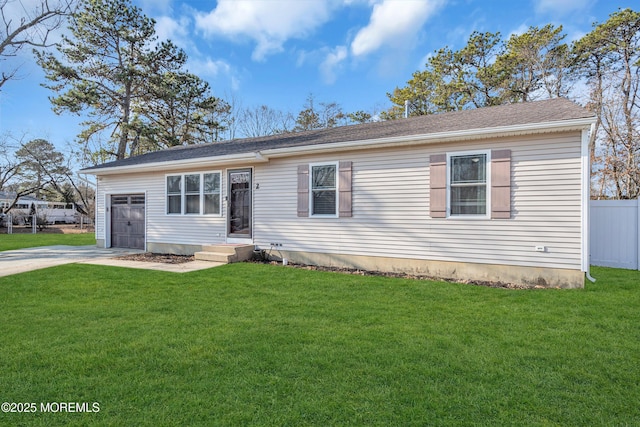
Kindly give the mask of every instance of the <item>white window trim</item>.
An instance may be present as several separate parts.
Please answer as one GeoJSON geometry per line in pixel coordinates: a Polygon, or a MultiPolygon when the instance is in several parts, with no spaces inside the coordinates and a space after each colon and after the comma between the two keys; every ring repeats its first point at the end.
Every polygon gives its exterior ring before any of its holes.
{"type": "Polygon", "coordinates": [[[339,218],[339,162],[335,161],[336,162],[318,162],[309,164],[309,217],[318,218],[339,218]],[[314,214],[313,195],[313,167],[317,167],[320,166],[334,166],[336,171],[335,182],[335,214],[314,214]]]}
{"type": "Polygon", "coordinates": [[[491,217],[491,150],[466,150],[468,151],[448,152],[446,154],[446,217],[452,219],[490,219],[491,217]],[[480,155],[484,154],[486,157],[486,203],[485,214],[465,214],[451,215],[451,158],[459,156],[480,155]]]}
{"type": "Polygon", "coordinates": [[[222,171],[218,170],[212,170],[210,171],[187,172],[179,173],[171,173],[165,174],[164,183],[165,192],[164,207],[165,216],[190,216],[223,217],[222,195],[223,177],[222,171]],[[219,213],[204,213],[204,201],[205,197],[204,188],[204,174],[218,174],[220,177],[220,190],[218,194],[219,204],[219,213]],[[186,181],[185,177],[188,175],[200,175],[199,183],[200,187],[199,192],[199,198],[200,204],[199,213],[186,213],[186,181]],[[181,176],[181,194],[180,213],[168,213],[168,198],[169,196],[167,184],[167,179],[171,176],[181,176]]]}

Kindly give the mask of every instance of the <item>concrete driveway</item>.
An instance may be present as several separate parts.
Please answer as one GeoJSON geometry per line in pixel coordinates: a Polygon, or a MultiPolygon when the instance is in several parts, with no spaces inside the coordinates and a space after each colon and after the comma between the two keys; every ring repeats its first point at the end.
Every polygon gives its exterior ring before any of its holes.
{"type": "Polygon", "coordinates": [[[51,246],[29,248],[0,252],[0,277],[60,265],[72,263],[82,263],[157,270],[177,272],[188,272],[213,267],[220,264],[201,261],[197,261],[181,264],[170,264],[121,260],[116,258],[128,254],[141,253],[145,251],[113,248],[104,249],[93,246],[73,246],[57,245],[51,246]]]}

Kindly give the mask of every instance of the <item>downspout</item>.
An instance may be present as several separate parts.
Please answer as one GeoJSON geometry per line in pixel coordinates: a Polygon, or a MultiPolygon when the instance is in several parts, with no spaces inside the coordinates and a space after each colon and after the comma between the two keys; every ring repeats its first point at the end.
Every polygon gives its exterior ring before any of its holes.
{"type": "Polygon", "coordinates": [[[589,144],[590,137],[595,131],[595,123],[592,123],[588,132],[586,129],[582,131],[582,143],[581,151],[582,159],[583,203],[582,239],[583,245],[582,257],[583,269],[585,276],[590,282],[595,283],[597,280],[590,275],[590,200],[591,174],[589,144]]]}

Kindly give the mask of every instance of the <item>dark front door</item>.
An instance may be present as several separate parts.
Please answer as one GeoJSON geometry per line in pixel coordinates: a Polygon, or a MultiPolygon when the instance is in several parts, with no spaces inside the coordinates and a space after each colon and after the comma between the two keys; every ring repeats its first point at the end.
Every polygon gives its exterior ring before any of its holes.
{"type": "Polygon", "coordinates": [[[111,196],[111,246],[119,248],[145,249],[145,197],[143,193],[139,195],[115,195],[111,196]]]}
{"type": "Polygon", "coordinates": [[[240,170],[229,170],[228,175],[228,236],[239,238],[251,238],[252,212],[252,178],[251,169],[242,169],[240,170]]]}

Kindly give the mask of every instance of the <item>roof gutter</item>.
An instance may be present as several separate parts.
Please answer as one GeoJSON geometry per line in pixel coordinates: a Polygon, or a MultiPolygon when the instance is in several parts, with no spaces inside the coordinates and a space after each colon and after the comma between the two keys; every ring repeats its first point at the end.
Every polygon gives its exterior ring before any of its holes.
{"type": "MultiPolygon", "coordinates": [[[[492,137],[576,130],[581,130],[589,126],[594,122],[595,118],[579,118],[581,119],[564,120],[553,122],[548,122],[457,131],[452,131],[384,138],[287,147],[222,156],[203,157],[171,161],[171,169],[221,165],[226,165],[232,163],[261,163],[268,162],[270,158],[287,157],[304,154],[313,154],[373,148],[397,147],[424,144],[431,144],[455,141],[492,138],[492,137]]],[[[109,175],[130,172],[167,171],[169,161],[151,163],[88,169],[83,169],[82,173],[98,175],[109,175]]]]}

